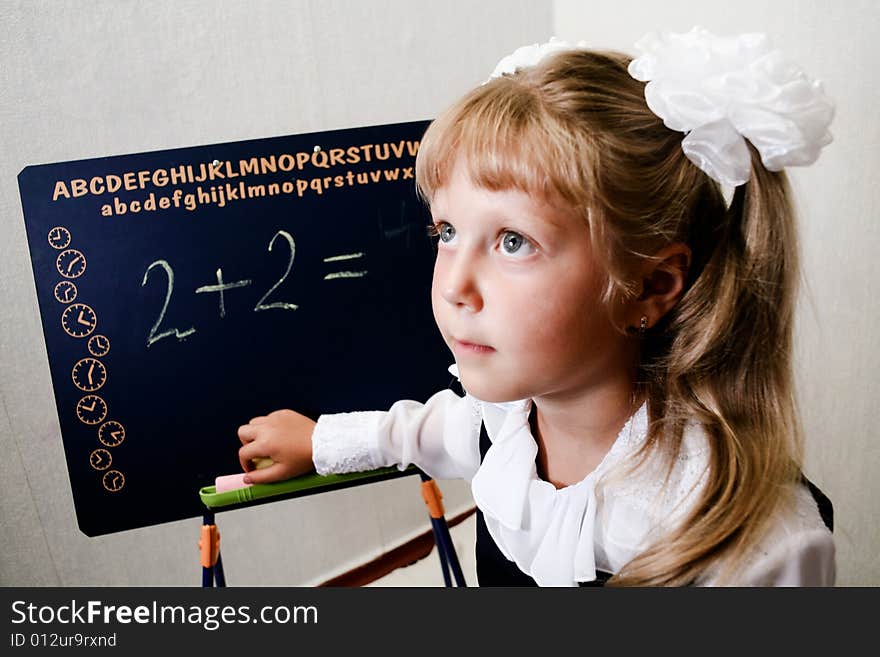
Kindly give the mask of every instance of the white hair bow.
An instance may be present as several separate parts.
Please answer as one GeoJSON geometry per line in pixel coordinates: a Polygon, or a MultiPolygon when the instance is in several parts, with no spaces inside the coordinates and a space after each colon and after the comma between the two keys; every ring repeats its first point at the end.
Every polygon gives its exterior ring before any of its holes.
{"type": "Polygon", "coordinates": [[[671,129],[687,133],[681,145],[687,157],[711,177],[723,185],[734,187],[747,182],[750,174],[750,158],[744,139],[748,139],[760,154],[763,165],[769,170],[778,171],[787,166],[808,165],[817,159],[822,148],[833,140],[828,128],[834,114],[834,103],[825,95],[821,81],[811,79],[796,65],[771,46],[767,35],[752,33],[729,37],[716,36],[699,26],[687,33],[651,32],[635,44],[642,54],[631,62],[628,71],[635,79],[646,82],[645,95],[648,106],[671,129]]]}
{"type": "Polygon", "coordinates": [[[577,48],[583,48],[587,45],[585,41],[580,41],[575,46],[554,36],[547,43],[522,46],[500,60],[489,77],[483,84],[488,83],[491,79],[499,77],[505,74],[511,74],[520,69],[533,66],[546,56],[555,52],[577,48]]]}
{"type": "MultiPolygon", "coordinates": [[[[750,174],[750,157],[744,140],[748,139],[759,152],[763,164],[768,170],[778,171],[787,166],[808,165],[816,161],[822,148],[833,140],[828,128],[834,115],[834,102],[826,95],[820,81],[811,79],[796,65],[771,46],[766,34],[751,33],[728,37],[717,36],[699,26],[686,33],[651,32],[634,45],[641,54],[629,64],[628,72],[634,78],[645,83],[646,104],[669,128],[687,134],[681,144],[685,155],[709,176],[728,188],[746,183],[750,174]]],[[[548,43],[523,46],[501,60],[486,81],[536,64],[549,54],[559,51],[587,47],[583,40],[574,45],[553,36],[548,43]]]]}

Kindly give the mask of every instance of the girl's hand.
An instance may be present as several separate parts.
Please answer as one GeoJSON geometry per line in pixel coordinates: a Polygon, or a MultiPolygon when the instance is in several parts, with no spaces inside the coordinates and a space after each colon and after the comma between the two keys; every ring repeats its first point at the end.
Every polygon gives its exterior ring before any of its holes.
{"type": "Polygon", "coordinates": [[[239,458],[242,468],[248,473],[244,483],[265,483],[288,479],[307,473],[313,469],[311,436],[316,423],[309,418],[292,410],[284,409],[251,419],[248,424],[240,426],[237,433],[243,445],[239,450],[239,458]],[[257,470],[251,459],[270,457],[274,463],[267,467],[257,470]]]}

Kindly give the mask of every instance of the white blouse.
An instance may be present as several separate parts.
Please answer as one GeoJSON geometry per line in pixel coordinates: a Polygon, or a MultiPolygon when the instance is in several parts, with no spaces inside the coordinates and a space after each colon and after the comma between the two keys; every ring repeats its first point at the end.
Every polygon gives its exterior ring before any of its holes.
{"type": "MultiPolygon", "coordinates": [[[[560,489],[538,477],[535,463],[538,448],[528,425],[532,399],[494,404],[445,390],[434,395],[424,404],[408,400],[398,401],[388,410],[321,415],[313,434],[313,459],[318,474],[364,471],[397,464],[402,470],[412,463],[437,479],[464,479],[470,481],[474,500],[483,513],[487,528],[502,553],[541,586],[571,586],[596,579],[596,570],[615,572],[681,519],[696,500],[708,469],[708,437],[700,424],[693,420],[687,427],[672,473],[664,486],[665,469],[659,459],[650,459],[631,475],[619,477],[612,471],[636,451],[647,436],[647,403],[628,420],[602,462],[580,482],[560,489]],[[492,444],[480,464],[479,435],[484,422],[492,444]]],[[[832,586],[836,575],[834,542],[806,485],[798,487],[794,509],[777,517],[763,539],[749,551],[733,581],[724,582],[738,586],[832,586]]],[[[713,585],[720,574],[720,564],[705,571],[696,584],[713,585]]],[[[458,377],[455,364],[448,369],[458,377]]]]}

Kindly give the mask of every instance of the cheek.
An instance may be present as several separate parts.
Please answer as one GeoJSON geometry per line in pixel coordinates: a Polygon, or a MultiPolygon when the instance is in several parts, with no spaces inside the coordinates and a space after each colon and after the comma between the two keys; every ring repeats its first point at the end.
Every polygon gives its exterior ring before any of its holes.
{"type": "Polygon", "coordinates": [[[583,286],[576,287],[574,295],[563,293],[558,286],[553,286],[531,296],[532,302],[525,305],[521,318],[522,331],[529,334],[531,338],[551,351],[566,351],[576,344],[582,344],[601,333],[602,319],[603,315],[594,289],[585,282],[583,286]]]}
{"type": "Polygon", "coordinates": [[[438,294],[440,287],[440,283],[443,277],[443,266],[439,254],[435,259],[432,277],[432,285],[431,289],[432,297],[438,296],[438,294]]]}
{"type": "Polygon", "coordinates": [[[443,268],[441,263],[440,258],[436,258],[435,263],[432,280],[431,291],[431,299],[433,315],[436,323],[442,328],[441,323],[441,309],[444,302],[442,295],[443,268]]]}
{"type": "Polygon", "coordinates": [[[558,348],[573,336],[577,324],[574,315],[575,311],[565,306],[562,300],[544,297],[535,297],[536,303],[530,304],[522,319],[522,331],[536,344],[544,345],[544,349],[552,350],[558,348]]]}

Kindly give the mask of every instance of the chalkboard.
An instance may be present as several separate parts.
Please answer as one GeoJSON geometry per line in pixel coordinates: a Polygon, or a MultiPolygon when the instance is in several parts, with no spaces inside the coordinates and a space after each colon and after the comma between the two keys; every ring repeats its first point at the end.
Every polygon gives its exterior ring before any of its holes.
{"type": "Polygon", "coordinates": [[[423,400],[449,384],[451,357],[431,317],[430,282],[435,250],[427,234],[428,210],[415,194],[414,165],[419,140],[429,122],[416,121],[25,167],[19,175],[19,185],[48,359],[78,525],[86,535],[93,536],[200,515],[204,510],[196,492],[219,475],[239,471],[237,427],[257,415],[289,407],[313,418],[323,413],[384,409],[399,399],[423,400]]]}

